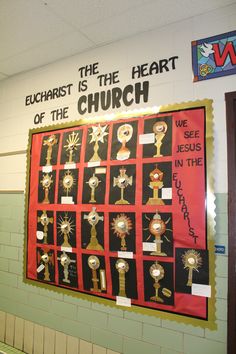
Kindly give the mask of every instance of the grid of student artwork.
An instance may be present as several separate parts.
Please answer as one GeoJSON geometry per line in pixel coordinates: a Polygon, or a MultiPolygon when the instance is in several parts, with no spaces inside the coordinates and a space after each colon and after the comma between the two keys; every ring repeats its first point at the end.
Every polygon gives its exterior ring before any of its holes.
{"type": "Polygon", "coordinates": [[[108,299],[119,305],[128,306],[138,306],[177,313],[200,318],[207,319],[207,306],[206,297],[192,295],[192,284],[209,285],[209,268],[207,244],[205,198],[206,193],[205,148],[205,109],[193,109],[90,124],[75,125],[64,128],[57,126],[47,131],[33,131],[31,138],[28,184],[27,242],[26,278],[55,287],[108,299]]]}

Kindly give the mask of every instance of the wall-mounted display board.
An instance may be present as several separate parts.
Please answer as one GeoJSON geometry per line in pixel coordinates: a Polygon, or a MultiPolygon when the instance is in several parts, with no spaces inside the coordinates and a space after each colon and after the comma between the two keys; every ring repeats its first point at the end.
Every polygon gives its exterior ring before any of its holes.
{"type": "Polygon", "coordinates": [[[214,316],[214,258],[213,251],[214,201],[210,171],[210,161],[212,154],[212,114],[211,101],[205,100],[161,108],[158,112],[140,116],[128,115],[111,119],[86,119],[68,124],[30,130],[29,137],[26,200],[25,281],[113,306],[122,306],[126,309],[202,325],[212,328],[214,316]]]}

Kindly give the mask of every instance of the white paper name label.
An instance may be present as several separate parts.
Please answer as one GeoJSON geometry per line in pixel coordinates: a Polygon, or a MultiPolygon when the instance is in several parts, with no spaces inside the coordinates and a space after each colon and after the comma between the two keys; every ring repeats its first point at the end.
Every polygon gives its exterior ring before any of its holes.
{"type": "Polygon", "coordinates": [[[192,291],[192,295],[207,297],[211,297],[211,286],[209,285],[199,284],[193,283],[191,289],[192,291]]]}
{"type": "Polygon", "coordinates": [[[139,135],[139,144],[153,144],[155,141],[155,137],[154,133],[151,133],[147,134],[143,134],[139,135]]]}
{"type": "Polygon", "coordinates": [[[66,247],[61,247],[61,251],[63,251],[67,252],[72,253],[72,248],[66,247]]]}
{"type": "Polygon", "coordinates": [[[153,242],[143,242],[143,251],[156,251],[156,244],[153,242]]]}
{"type": "Polygon", "coordinates": [[[69,163],[64,165],[64,169],[68,169],[68,170],[72,169],[76,169],[76,164],[74,163],[69,163]]]}
{"type": "Polygon", "coordinates": [[[162,188],[162,199],[172,199],[172,188],[162,188]]]}
{"type": "Polygon", "coordinates": [[[97,161],[93,162],[88,162],[88,166],[87,164],[88,167],[93,167],[100,166],[100,161],[97,161]]]}
{"type": "Polygon", "coordinates": [[[37,269],[37,272],[40,273],[45,267],[42,263],[37,269]]]}
{"type": "Polygon", "coordinates": [[[116,305],[128,307],[131,307],[131,299],[129,298],[118,296],[116,296],[116,305]]]}
{"type": "Polygon", "coordinates": [[[95,174],[106,174],[106,168],[99,167],[101,168],[96,168],[95,170],[95,174]]]}
{"type": "Polygon", "coordinates": [[[36,234],[38,240],[43,240],[44,236],[44,233],[41,231],[37,231],[36,234]]]}
{"type": "Polygon", "coordinates": [[[61,198],[61,204],[74,204],[73,199],[73,197],[69,196],[64,196],[62,197],[61,198]]]}
{"type": "Polygon", "coordinates": [[[121,258],[126,258],[133,259],[133,252],[118,251],[118,257],[121,258]]]}
{"type": "Polygon", "coordinates": [[[43,166],[42,170],[44,173],[48,173],[52,172],[52,166],[43,166]]]}

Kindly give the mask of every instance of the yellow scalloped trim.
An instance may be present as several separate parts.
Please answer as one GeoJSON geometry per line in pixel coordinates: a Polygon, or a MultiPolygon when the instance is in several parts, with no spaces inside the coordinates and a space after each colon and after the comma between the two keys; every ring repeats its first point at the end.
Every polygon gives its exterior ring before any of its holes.
{"type": "Polygon", "coordinates": [[[50,291],[54,291],[89,301],[93,301],[109,307],[114,307],[123,310],[175,321],[190,325],[203,327],[213,330],[217,329],[215,313],[215,256],[214,247],[215,225],[215,199],[213,191],[214,190],[213,163],[214,146],[213,129],[213,110],[212,105],[213,101],[208,98],[203,100],[199,100],[163,106],[125,111],[120,113],[105,115],[101,117],[84,118],[79,120],[60,124],[46,126],[29,130],[29,134],[27,154],[27,170],[25,200],[25,228],[24,251],[24,262],[23,279],[25,283],[46,289],[50,291]],[[158,113],[162,113],[198,107],[204,107],[206,111],[206,140],[207,194],[207,239],[208,243],[209,259],[211,294],[211,298],[208,299],[208,320],[198,319],[178,314],[145,308],[133,305],[126,308],[119,306],[112,300],[98,297],[91,294],[86,294],[63,288],[59,288],[55,286],[28,279],[26,277],[27,266],[26,262],[27,250],[27,227],[28,203],[30,156],[30,151],[33,134],[48,131],[56,130],[83,125],[116,120],[120,119],[135,118],[158,113]]]}

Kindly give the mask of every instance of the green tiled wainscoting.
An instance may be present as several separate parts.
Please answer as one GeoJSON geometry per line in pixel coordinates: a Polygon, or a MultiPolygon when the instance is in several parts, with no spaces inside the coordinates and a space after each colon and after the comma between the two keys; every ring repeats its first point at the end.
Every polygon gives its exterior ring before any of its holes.
{"type": "Polygon", "coordinates": [[[2,342],[0,342],[0,354],[4,353],[5,354],[5,353],[8,354],[18,354],[23,353],[23,352],[16,349],[2,342]]]}
{"type": "MultiPolygon", "coordinates": [[[[12,194],[0,193],[0,310],[13,314],[18,317],[52,329],[74,337],[80,338],[85,348],[80,354],[88,354],[92,353],[89,348],[94,348],[93,353],[103,353],[142,354],[226,354],[227,301],[227,255],[216,255],[216,280],[217,288],[216,313],[218,328],[216,332],[175,322],[128,312],[98,304],[28,285],[24,284],[22,280],[23,260],[24,194],[12,194]]],[[[227,194],[216,194],[216,244],[225,245],[227,251],[227,194]]]]}

